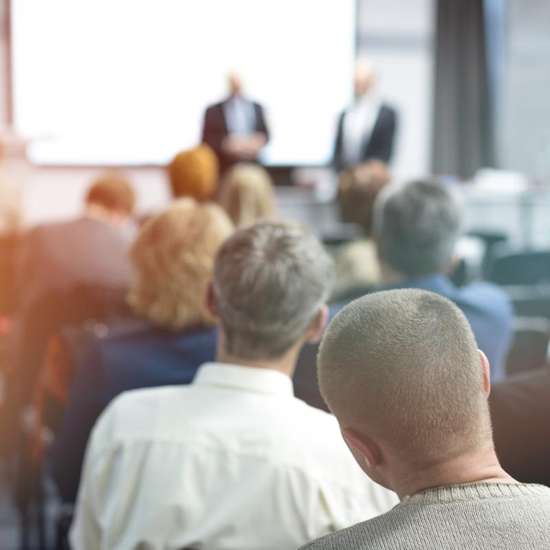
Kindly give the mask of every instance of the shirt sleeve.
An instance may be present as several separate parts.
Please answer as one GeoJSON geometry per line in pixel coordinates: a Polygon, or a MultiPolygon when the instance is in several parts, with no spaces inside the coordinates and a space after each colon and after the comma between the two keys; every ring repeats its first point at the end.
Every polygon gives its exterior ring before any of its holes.
{"type": "Polygon", "coordinates": [[[103,478],[108,467],[107,461],[109,460],[107,450],[110,436],[113,412],[110,406],[98,420],[87,447],[76,504],[75,515],[70,532],[70,541],[72,550],[99,550],[104,548],[102,529],[100,523],[98,506],[105,502],[107,498],[103,491],[108,485],[103,478]]]}

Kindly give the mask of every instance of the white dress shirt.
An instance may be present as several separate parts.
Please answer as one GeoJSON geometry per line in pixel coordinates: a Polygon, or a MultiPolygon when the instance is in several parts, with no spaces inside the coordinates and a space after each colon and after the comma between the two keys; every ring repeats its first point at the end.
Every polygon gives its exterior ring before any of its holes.
{"type": "Polygon", "coordinates": [[[335,418],[294,398],[290,377],[272,370],[208,363],[202,367],[191,385],[128,392],[117,398],[100,418],[93,432],[87,452],[70,539],[74,550],[182,549],[186,548],[248,550],[293,550],[310,540],[387,511],[397,502],[397,496],[368,479],[356,464],[342,439],[335,418]]]}
{"type": "Polygon", "coordinates": [[[345,112],[343,124],[343,159],[346,166],[353,166],[362,162],[362,151],[370,139],[380,110],[381,103],[378,98],[367,95],[360,99],[345,112]]]}
{"type": "Polygon", "coordinates": [[[254,104],[247,99],[239,95],[235,95],[228,99],[224,105],[224,115],[229,133],[232,134],[246,136],[254,133],[256,124],[255,119],[255,115],[254,104]]]}

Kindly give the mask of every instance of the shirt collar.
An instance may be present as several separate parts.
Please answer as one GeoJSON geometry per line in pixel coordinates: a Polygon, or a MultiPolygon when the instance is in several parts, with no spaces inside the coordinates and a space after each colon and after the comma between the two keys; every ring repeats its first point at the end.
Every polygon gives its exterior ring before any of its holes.
{"type": "Polygon", "coordinates": [[[293,396],[293,386],[290,377],[280,372],[270,369],[265,368],[245,367],[231,364],[219,363],[206,363],[201,366],[194,379],[193,384],[214,386],[237,389],[257,393],[271,394],[285,396],[293,396]]]}

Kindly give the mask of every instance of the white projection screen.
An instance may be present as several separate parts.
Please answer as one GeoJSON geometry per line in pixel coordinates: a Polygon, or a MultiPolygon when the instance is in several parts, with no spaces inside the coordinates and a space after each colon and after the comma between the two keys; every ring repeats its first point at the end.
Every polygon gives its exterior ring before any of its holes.
{"type": "Polygon", "coordinates": [[[264,159],[268,165],[318,165],[330,160],[337,114],[351,98],[356,36],[356,0],[17,0],[12,2],[12,49],[14,125],[19,133],[35,140],[30,149],[31,161],[41,164],[72,165],[122,165],[163,164],[177,151],[199,142],[204,107],[226,96],[226,74],[233,69],[242,75],[247,95],[264,104],[273,137],[264,159]]]}

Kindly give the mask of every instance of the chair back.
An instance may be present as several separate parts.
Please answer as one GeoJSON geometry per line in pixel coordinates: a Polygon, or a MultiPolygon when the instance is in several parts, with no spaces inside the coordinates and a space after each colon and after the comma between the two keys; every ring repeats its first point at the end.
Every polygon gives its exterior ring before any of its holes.
{"type": "Polygon", "coordinates": [[[488,279],[493,282],[500,285],[537,285],[546,283],[550,283],[550,250],[540,250],[514,251],[504,248],[500,248],[499,252],[495,254],[488,269],[488,279]]]}

